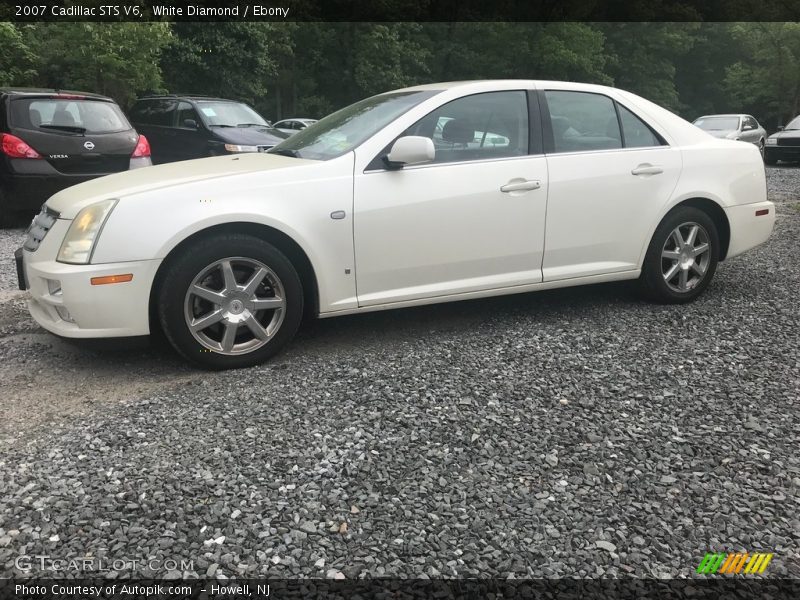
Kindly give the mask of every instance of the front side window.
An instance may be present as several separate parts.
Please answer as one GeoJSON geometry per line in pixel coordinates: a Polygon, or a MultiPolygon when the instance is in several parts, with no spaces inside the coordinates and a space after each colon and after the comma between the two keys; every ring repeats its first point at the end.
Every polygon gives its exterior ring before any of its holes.
{"type": "Polygon", "coordinates": [[[662,145],[661,141],[646,124],[630,111],[626,108],[618,104],[619,115],[624,135],[624,144],[626,148],[649,147],[659,146],[662,145]]]}
{"type": "Polygon", "coordinates": [[[438,108],[424,117],[404,132],[404,136],[422,136],[430,138],[434,142],[435,152],[434,163],[443,163],[520,156],[528,155],[529,133],[527,97],[525,91],[504,91],[477,94],[457,99],[438,108]]]}
{"type": "Polygon", "coordinates": [[[555,152],[576,152],[622,148],[622,135],[613,100],[606,96],[594,93],[567,91],[546,91],[545,95],[550,112],[555,152]]]}
{"type": "Polygon", "coordinates": [[[188,120],[192,120],[199,124],[199,118],[195,110],[190,103],[183,101],[179,103],[177,110],[177,126],[183,128],[187,127],[185,122],[188,120]]]}
{"type": "Polygon", "coordinates": [[[176,101],[165,99],[163,100],[147,100],[139,102],[131,111],[131,116],[134,122],[138,124],[161,126],[167,127],[172,126],[172,120],[173,112],[176,106],[176,101]]]}
{"type": "Polygon", "coordinates": [[[269,152],[307,159],[320,160],[328,160],[346,154],[371,137],[407,111],[437,93],[438,89],[388,93],[365,99],[340,110],[305,128],[285,140],[273,148],[269,152]]]}

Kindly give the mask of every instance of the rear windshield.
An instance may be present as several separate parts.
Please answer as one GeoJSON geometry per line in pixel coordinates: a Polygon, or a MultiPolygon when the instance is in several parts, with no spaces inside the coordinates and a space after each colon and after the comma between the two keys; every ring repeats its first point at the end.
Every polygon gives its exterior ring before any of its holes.
{"type": "Polygon", "coordinates": [[[85,133],[98,134],[125,131],[132,128],[119,107],[115,103],[86,99],[38,98],[20,98],[11,101],[11,127],[45,131],[56,133],[85,133]]]}

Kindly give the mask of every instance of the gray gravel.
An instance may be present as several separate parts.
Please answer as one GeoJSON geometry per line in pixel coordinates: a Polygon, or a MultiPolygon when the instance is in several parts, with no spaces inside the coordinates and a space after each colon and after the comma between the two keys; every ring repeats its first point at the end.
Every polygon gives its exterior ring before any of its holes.
{"type": "MultiPolygon", "coordinates": [[[[0,576],[20,575],[13,562],[20,554],[144,561],[166,557],[195,561],[185,572],[137,569],[139,575],[314,577],[504,577],[691,576],[706,551],[774,551],[767,576],[800,576],[800,405],[800,355],[797,350],[800,317],[800,168],[769,169],[770,197],[780,201],[776,233],[767,245],[723,264],[707,293],[690,307],[655,306],[632,299],[626,285],[605,285],[326,320],[306,325],[290,349],[267,366],[218,374],[191,371],[164,349],[100,352],[52,340],[27,318],[9,272],[0,268],[0,367],[6,390],[0,408],[0,576]]],[[[0,233],[0,251],[6,255],[19,240],[19,231],[0,233]]]]}

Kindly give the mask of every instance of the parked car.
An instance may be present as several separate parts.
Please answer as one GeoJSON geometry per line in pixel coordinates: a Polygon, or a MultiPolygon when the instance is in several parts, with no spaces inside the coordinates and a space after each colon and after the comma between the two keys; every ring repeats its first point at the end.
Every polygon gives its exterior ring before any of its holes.
{"type": "Polygon", "coordinates": [[[276,122],[273,126],[281,131],[290,135],[296,133],[317,122],[317,119],[297,118],[295,119],[286,119],[276,122]]]}
{"type": "Polygon", "coordinates": [[[695,300],[708,286],[719,263],[766,241],[775,223],[774,205],[766,199],[765,169],[759,151],[751,144],[715,139],[665,109],[620,89],[578,83],[527,81],[480,81],[431,84],[376,95],[329,115],[265,153],[221,157],[153,167],[142,173],[114,175],[65,190],[50,198],[17,258],[21,287],[30,289],[30,313],[44,328],[64,337],[144,336],[159,326],[179,353],[202,366],[215,369],[255,365],[273,355],[292,338],[305,312],[324,317],[609,281],[634,280],[651,299],[669,304],[695,300]],[[476,132],[492,132],[491,143],[476,143],[476,132]],[[440,124],[441,146],[434,139],[440,124]]]}
{"type": "Polygon", "coordinates": [[[10,220],[15,212],[40,207],[47,198],[63,188],[104,175],[150,165],[150,151],[147,139],[136,132],[114,100],[104,96],[82,92],[68,92],[49,89],[0,88],[0,219],[10,220]]]}
{"type": "Polygon", "coordinates": [[[265,152],[289,136],[276,129],[252,108],[241,102],[212,97],[167,95],[145,97],[137,100],[129,111],[131,120],[138,129],[147,135],[152,147],[153,162],[158,164],[207,157],[252,152],[265,152]]]}
{"type": "Polygon", "coordinates": [[[757,146],[763,155],[767,133],[753,116],[745,114],[721,114],[702,116],[695,120],[694,124],[715,137],[749,142],[757,146]]]}
{"type": "Polygon", "coordinates": [[[765,162],[769,165],[775,165],[779,161],[796,162],[800,161],[800,115],[792,119],[785,127],[779,127],[779,131],[768,137],[766,141],[765,154],[765,162]]]}

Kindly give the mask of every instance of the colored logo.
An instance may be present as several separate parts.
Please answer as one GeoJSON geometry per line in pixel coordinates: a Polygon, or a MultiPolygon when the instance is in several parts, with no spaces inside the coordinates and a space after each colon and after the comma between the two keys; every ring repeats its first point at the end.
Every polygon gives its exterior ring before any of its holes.
{"type": "Polygon", "coordinates": [[[763,574],[774,555],[771,553],[745,553],[707,553],[697,568],[697,574],[763,574]]]}

